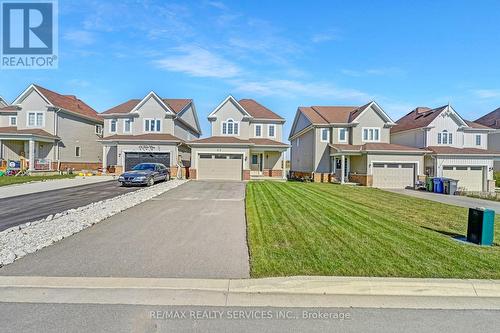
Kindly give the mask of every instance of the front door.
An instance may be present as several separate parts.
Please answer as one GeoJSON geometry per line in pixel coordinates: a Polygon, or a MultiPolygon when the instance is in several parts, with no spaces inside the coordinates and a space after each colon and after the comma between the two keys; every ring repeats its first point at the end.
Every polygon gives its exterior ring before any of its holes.
{"type": "Polygon", "coordinates": [[[252,153],[251,156],[251,174],[254,175],[262,175],[263,171],[263,153],[252,153]]]}

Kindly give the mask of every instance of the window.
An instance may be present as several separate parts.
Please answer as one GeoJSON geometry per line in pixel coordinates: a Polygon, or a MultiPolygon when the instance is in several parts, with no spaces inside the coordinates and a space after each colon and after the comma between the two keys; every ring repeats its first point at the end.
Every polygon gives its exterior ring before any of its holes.
{"type": "Polygon", "coordinates": [[[28,127],[43,127],[44,125],[44,113],[42,112],[29,112],[28,115],[28,127]]]}
{"type": "Polygon", "coordinates": [[[17,126],[17,116],[10,116],[9,119],[9,126],[17,126]]]}
{"type": "Polygon", "coordinates": [[[95,133],[99,135],[102,134],[102,126],[100,125],[95,125],[95,133]]]}
{"type": "Polygon", "coordinates": [[[380,141],[380,128],[363,128],[363,141],[368,142],[376,142],[380,141]]]}
{"type": "Polygon", "coordinates": [[[268,125],[268,137],[273,137],[274,139],[275,135],[275,125],[268,125]]]}
{"type": "Polygon", "coordinates": [[[81,157],[81,147],[77,146],[75,148],[75,156],[77,157],[81,157]]]}
{"type": "Polygon", "coordinates": [[[443,145],[452,144],[453,142],[453,138],[452,133],[448,133],[448,131],[446,130],[444,130],[440,133],[438,133],[438,139],[437,137],[438,144],[445,144],[443,145]]]}
{"type": "Polygon", "coordinates": [[[329,142],[329,130],[330,132],[329,128],[324,128],[322,129],[321,130],[321,142],[329,142]]]}
{"type": "Polygon", "coordinates": [[[255,137],[261,137],[262,135],[262,125],[258,124],[256,124],[255,127],[255,137]]]}
{"type": "Polygon", "coordinates": [[[481,135],[477,135],[476,134],[475,139],[476,146],[480,146],[481,144],[481,135]]]}
{"type": "Polygon", "coordinates": [[[117,121],[116,119],[112,119],[111,121],[110,119],[110,132],[112,133],[116,133],[117,129],[117,121]]]}
{"type": "Polygon", "coordinates": [[[225,135],[238,135],[239,131],[239,123],[234,121],[233,119],[229,119],[222,123],[222,134],[225,135]]]}
{"type": "Polygon", "coordinates": [[[339,132],[338,141],[341,142],[346,142],[347,140],[347,129],[345,128],[339,128],[339,132]]]}
{"type": "Polygon", "coordinates": [[[253,156],[252,154],[252,164],[258,164],[258,155],[254,154],[253,156]]]}
{"type": "Polygon", "coordinates": [[[124,127],[123,131],[126,133],[130,133],[131,131],[131,124],[132,120],[130,119],[124,119],[124,127]]]}
{"type": "Polygon", "coordinates": [[[146,133],[147,132],[161,132],[161,120],[159,119],[145,119],[144,123],[145,125],[144,129],[146,133]]]}

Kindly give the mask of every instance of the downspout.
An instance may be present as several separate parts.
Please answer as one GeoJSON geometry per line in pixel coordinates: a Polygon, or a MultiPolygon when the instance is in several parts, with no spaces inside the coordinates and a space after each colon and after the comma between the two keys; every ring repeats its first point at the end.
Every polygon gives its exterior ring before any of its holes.
{"type": "MultiPolygon", "coordinates": [[[[57,140],[56,148],[57,164],[57,171],[61,172],[60,171],[60,144],[59,146],[60,140],[57,140]]],[[[55,112],[54,123],[55,135],[58,136],[58,114],[61,110],[61,108],[58,108],[55,112]]]]}
{"type": "Polygon", "coordinates": [[[177,146],[177,158],[176,156],[177,173],[176,178],[180,180],[183,178],[182,175],[182,167],[179,162],[179,148],[182,144],[183,143],[178,143],[177,146]]]}

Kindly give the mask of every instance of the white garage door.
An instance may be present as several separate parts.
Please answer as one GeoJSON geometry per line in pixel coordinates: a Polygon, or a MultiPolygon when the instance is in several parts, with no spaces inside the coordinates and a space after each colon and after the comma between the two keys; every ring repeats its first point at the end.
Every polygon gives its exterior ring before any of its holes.
{"type": "Polygon", "coordinates": [[[211,179],[234,180],[242,180],[242,154],[199,154],[198,163],[198,179],[211,179]]]}
{"type": "Polygon", "coordinates": [[[443,177],[454,179],[458,180],[458,188],[463,189],[469,191],[483,191],[483,167],[477,166],[443,166],[443,177]]]}
{"type": "Polygon", "coordinates": [[[414,168],[415,164],[409,163],[400,164],[394,163],[373,163],[373,186],[380,188],[399,188],[414,187],[415,183],[415,173],[414,168]]]}

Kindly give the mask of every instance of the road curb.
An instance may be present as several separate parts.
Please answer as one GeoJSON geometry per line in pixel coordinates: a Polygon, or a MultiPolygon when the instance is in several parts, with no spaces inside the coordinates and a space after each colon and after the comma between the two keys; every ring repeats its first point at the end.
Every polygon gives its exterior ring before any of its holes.
{"type": "Polygon", "coordinates": [[[192,279],[136,278],[107,278],[2,276],[0,280],[0,302],[39,303],[80,303],[113,304],[172,305],[220,306],[264,306],[287,307],[352,307],[470,309],[500,309],[500,281],[496,280],[415,279],[384,278],[330,277],[297,277],[254,279],[192,279]]]}

